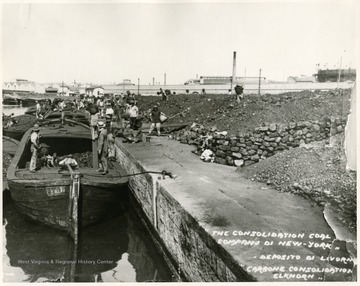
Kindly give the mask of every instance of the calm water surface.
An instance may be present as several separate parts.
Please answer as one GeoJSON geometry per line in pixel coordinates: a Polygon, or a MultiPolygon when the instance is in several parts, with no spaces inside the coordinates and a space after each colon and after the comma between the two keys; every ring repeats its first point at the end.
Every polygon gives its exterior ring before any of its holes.
{"type": "Polygon", "coordinates": [[[78,248],[76,252],[72,240],[63,232],[29,222],[20,217],[15,210],[8,191],[5,191],[3,201],[3,282],[49,282],[54,281],[73,282],[119,282],[172,281],[172,275],[160,254],[156,250],[144,226],[131,207],[126,212],[99,224],[85,228],[80,235],[78,248]]]}
{"type": "Polygon", "coordinates": [[[11,115],[9,114],[14,113],[15,116],[20,115],[25,113],[25,111],[30,107],[24,107],[13,105],[2,105],[2,112],[6,115],[11,115]]]}

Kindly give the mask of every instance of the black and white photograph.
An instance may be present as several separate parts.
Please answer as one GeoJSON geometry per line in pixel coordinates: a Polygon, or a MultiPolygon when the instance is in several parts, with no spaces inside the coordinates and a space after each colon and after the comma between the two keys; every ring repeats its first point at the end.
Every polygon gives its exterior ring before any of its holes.
{"type": "Polygon", "coordinates": [[[273,0],[253,1],[247,0],[219,1],[187,0],[93,1],[89,0],[35,1],[3,1],[1,5],[2,163],[2,257],[1,282],[8,284],[21,283],[172,282],[227,282],[292,283],[357,284],[357,82],[356,78],[359,52],[359,21],[360,2],[356,0],[273,0]]]}

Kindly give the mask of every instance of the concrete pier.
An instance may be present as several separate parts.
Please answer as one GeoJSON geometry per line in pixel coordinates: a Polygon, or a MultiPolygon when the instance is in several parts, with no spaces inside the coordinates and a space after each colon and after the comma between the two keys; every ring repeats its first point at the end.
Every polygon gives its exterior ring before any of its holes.
{"type": "Polygon", "coordinates": [[[147,219],[152,226],[174,265],[186,280],[195,282],[210,281],[232,282],[237,281],[351,281],[354,265],[344,247],[338,245],[334,248],[335,235],[324,219],[323,210],[307,200],[292,194],[279,192],[252,181],[246,180],[236,173],[234,167],[202,162],[195,154],[191,153],[192,147],[164,137],[152,137],[150,142],[144,142],[135,144],[121,143],[121,139],[116,139],[117,159],[128,174],[166,170],[176,176],[175,180],[158,174],[142,174],[129,177],[129,186],[147,219]]]}

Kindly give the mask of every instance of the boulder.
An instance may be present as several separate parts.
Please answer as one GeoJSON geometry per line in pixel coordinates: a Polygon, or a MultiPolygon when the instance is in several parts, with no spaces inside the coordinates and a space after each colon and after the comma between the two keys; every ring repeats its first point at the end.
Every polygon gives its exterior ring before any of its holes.
{"type": "Polygon", "coordinates": [[[273,132],[275,132],[277,129],[277,127],[275,123],[271,123],[269,127],[269,130],[273,132]]]}
{"type": "Polygon", "coordinates": [[[317,124],[313,124],[312,128],[315,132],[319,132],[320,130],[320,126],[317,124]]]}
{"type": "Polygon", "coordinates": [[[249,160],[248,160],[244,162],[244,166],[248,166],[256,163],[256,162],[249,160]]]}
{"type": "Polygon", "coordinates": [[[224,150],[222,151],[226,151],[230,150],[230,146],[222,145],[218,147],[220,148],[218,149],[224,150]]]}
{"type": "Polygon", "coordinates": [[[227,165],[229,165],[233,166],[234,165],[234,161],[232,157],[228,156],[227,155],[226,160],[227,165]]]}
{"type": "Polygon", "coordinates": [[[215,163],[226,165],[226,163],[227,163],[225,159],[218,157],[215,158],[215,163]]]}
{"type": "Polygon", "coordinates": [[[226,153],[225,152],[221,150],[217,150],[215,154],[216,154],[217,157],[225,158],[226,157],[226,153]]]}
{"type": "Polygon", "coordinates": [[[297,123],[297,127],[300,128],[306,127],[306,123],[304,121],[300,121],[297,123]]]}
{"type": "Polygon", "coordinates": [[[264,140],[268,142],[274,142],[276,139],[275,138],[265,137],[264,140]]]}
{"type": "Polygon", "coordinates": [[[240,167],[244,165],[244,160],[234,160],[234,162],[235,166],[240,167]]]}
{"type": "Polygon", "coordinates": [[[259,161],[260,157],[258,154],[254,154],[256,155],[251,156],[251,160],[256,162],[259,161]]]}
{"type": "Polygon", "coordinates": [[[236,159],[238,159],[242,158],[242,154],[240,153],[232,153],[232,157],[236,159]]]}

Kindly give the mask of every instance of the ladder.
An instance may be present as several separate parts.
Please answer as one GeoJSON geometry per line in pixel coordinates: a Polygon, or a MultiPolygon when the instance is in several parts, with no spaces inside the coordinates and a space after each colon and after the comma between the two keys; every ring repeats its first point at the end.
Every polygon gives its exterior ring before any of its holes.
{"type": "Polygon", "coordinates": [[[68,218],[69,222],[69,226],[68,231],[71,237],[73,238],[75,245],[78,243],[79,228],[78,223],[79,225],[79,206],[80,184],[80,173],[78,172],[74,172],[69,164],[67,166],[71,175],[71,183],[69,195],[68,218]]]}

